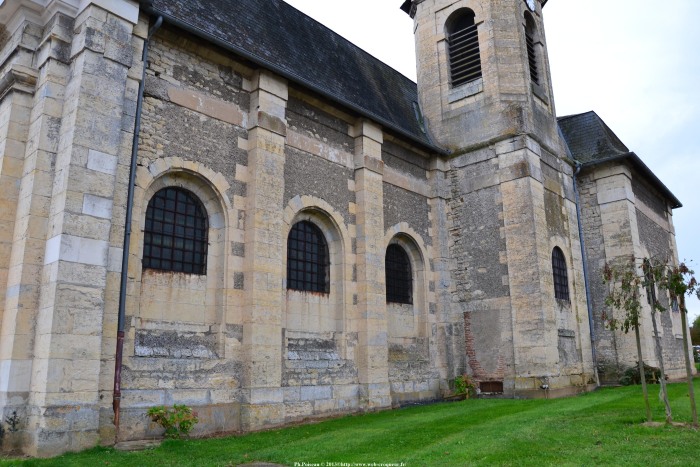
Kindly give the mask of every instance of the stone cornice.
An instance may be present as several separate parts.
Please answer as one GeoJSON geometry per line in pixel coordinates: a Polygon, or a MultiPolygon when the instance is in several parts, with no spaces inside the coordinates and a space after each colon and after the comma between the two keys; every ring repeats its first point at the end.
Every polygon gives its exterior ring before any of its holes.
{"type": "Polygon", "coordinates": [[[35,86],[38,79],[38,72],[31,68],[19,65],[12,65],[2,77],[0,77],[0,99],[2,99],[9,91],[14,90],[25,92],[31,94],[34,92],[35,86]]]}
{"type": "Polygon", "coordinates": [[[56,13],[62,13],[74,18],[90,5],[95,5],[120,17],[134,24],[138,21],[139,5],[136,0],[5,0],[0,6],[0,24],[6,25],[7,32],[12,36],[26,20],[44,27],[56,13]]]}
{"type": "Polygon", "coordinates": [[[73,18],[79,13],[79,0],[6,0],[0,8],[0,23],[5,24],[9,34],[14,35],[18,28],[23,24],[28,21],[43,27],[57,13],[63,13],[73,18]]]}

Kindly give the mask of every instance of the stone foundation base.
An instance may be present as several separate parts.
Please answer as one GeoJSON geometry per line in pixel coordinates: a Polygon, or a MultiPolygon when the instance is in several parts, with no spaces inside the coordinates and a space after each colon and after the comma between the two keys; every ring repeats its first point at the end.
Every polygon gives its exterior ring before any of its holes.
{"type": "MultiPolygon", "coordinates": [[[[200,406],[192,406],[193,411],[197,414],[199,421],[195,426],[190,434],[195,437],[222,433],[241,431],[241,405],[237,402],[227,404],[216,404],[200,406]]],[[[148,408],[144,407],[137,408],[121,408],[119,437],[117,441],[121,442],[163,437],[164,429],[150,419],[147,415],[148,408]]]]}

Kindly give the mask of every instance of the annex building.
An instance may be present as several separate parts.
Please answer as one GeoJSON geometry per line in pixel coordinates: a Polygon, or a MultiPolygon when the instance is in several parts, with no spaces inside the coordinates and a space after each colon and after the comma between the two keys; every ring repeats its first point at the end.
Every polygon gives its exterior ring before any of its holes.
{"type": "MultiPolygon", "coordinates": [[[[0,417],[18,414],[20,431],[6,434],[2,447],[40,456],[159,434],[144,414],[153,405],[189,404],[200,414],[196,434],[256,430],[318,416],[389,408],[412,402],[437,400],[450,393],[450,380],[465,372],[479,383],[481,394],[497,397],[554,397],[583,392],[612,381],[637,359],[633,337],[605,330],[601,319],[606,291],[600,280],[603,264],[632,255],[677,258],[671,212],[682,204],[593,112],[556,118],[543,22],[543,0],[415,0],[396,3],[414,19],[418,75],[417,84],[280,0],[4,0],[0,10],[0,417]]],[[[679,377],[684,371],[680,316],[673,311],[660,317],[668,373],[679,377]]],[[[644,359],[656,365],[650,323],[643,323],[644,359]]]]}

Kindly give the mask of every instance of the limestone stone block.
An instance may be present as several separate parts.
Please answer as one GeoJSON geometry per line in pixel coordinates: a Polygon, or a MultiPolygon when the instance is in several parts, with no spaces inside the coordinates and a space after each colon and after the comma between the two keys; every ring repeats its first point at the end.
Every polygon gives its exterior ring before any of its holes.
{"type": "Polygon", "coordinates": [[[314,403],[310,401],[303,402],[295,402],[285,403],[285,418],[288,420],[293,420],[308,417],[314,414],[314,403]]]}
{"type": "Polygon", "coordinates": [[[247,430],[258,429],[268,426],[272,426],[282,424],[285,418],[285,407],[281,404],[267,404],[265,405],[242,405],[241,410],[241,424],[242,428],[247,430]]]}
{"type": "Polygon", "coordinates": [[[105,241],[86,238],[69,235],[59,235],[47,240],[44,264],[50,264],[56,261],[60,260],[98,266],[106,266],[108,249],[109,249],[108,243],[105,241]]]}
{"type": "Polygon", "coordinates": [[[319,414],[327,414],[332,412],[337,409],[337,401],[331,399],[326,400],[315,400],[313,403],[314,409],[314,413],[319,414]]]}
{"type": "Polygon", "coordinates": [[[302,386],[300,395],[302,401],[316,401],[324,399],[332,399],[332,386],[302,386]]]}

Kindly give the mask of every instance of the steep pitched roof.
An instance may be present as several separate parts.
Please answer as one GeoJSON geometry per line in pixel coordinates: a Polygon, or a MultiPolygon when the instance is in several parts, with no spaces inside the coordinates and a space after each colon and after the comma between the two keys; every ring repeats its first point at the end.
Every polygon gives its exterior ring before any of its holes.
{"type": "Polygon", "coordinates": [[[557,118],[559,125],[572,156],[578,161],[585,164],[592,161],[601,160],[629,153],[629,150],[595,112],[591,111],[585,113],[557,118]]]}
{"type": "Polygon", "coordinates": [[[657,190],[669,201],[674,209],[683,206],[673,194],[644,163],[635,153],[630,151],[615,134],[595,112],[591,111],[585,113],[557,118],[564,140],[568,147],[572,157],[584,167],[615,161],[624,161],[628,163],[635,169],[657,190]]]}
{"type": "Polygon", "coordinates": [[[445,152],[431,141],[418,119],[417,111],[417,84],[316,21],[280,0],[149,0],[141,2],[148,13],[163,16],[164,20],[233,52],[261,66],[271,70],[377,122],[385,127],[409,138],[430,150],[441,153],[445,152]]]}

